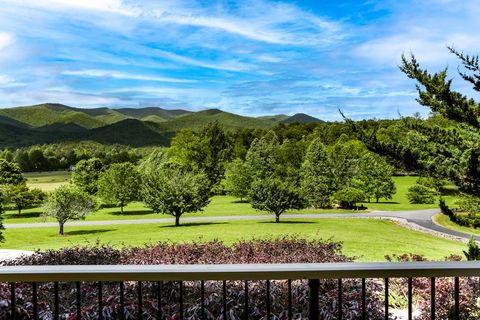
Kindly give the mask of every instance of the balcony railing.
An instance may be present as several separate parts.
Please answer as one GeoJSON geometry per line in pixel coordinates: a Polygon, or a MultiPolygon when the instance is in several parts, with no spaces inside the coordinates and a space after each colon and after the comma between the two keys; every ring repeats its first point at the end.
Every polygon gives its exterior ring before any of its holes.
{"type": "MultiPolygon", "coordinates": [[[[288,319],[292,317],[292,304],[291,281],[301,279],[308,281],[309,292],[308,297],[308,315],[311,320],[319,319],[319,279],[336,279],[338,287],[338,312],[337,319],[342,319],[342,306],[343,300],[342,279],[361,279],[361,309],[362,317],[366,320],[366,279],[383,279],[385,283],[385,320],[389,315],[389,278],[408,278],[408,318],[412,319],[412,278],[430,278],[430,297],[431,319],[435,319],[436,310],[435,293],[435,280],[439,277],[454,278],[454,318],[459,320],[459,277],[480,276],[480,262],[413,262],[409,263],[333,263],[311,264],[260,264],[238,265],[108,265],[16,266],[0,267],[0,282],[11,284],[11,317],[15,320],[16,300],[16,283],[32,283],[33,318],[38,320],[37,283],[54,282],[52,295],[54,302],[53,319],[60,319],[60,307],[59,282],[72,282],[76,284],[76,293],[77,319],[81,319],[81,300],[80,290],[81,282],[98,282],[98,310],[102,310],[102,282],[118,282],[120,286],[120,308],[124,307],[123,292],[123,284],[127,281],[138,281],[138,309],[142,311],[142,282],[157,282],[159,287],[164,282],[179,282],[178,314],[180,319],[184,319],[183,306],[183,281],[199,281],[201,285],[201,318],[205,318],[204,281],[223,281],[223,318],[227,320],[226,307],[226,281],[245,281],[244,309],[249,310],[248,281],[266,280],[266,319],[271,319],[270,280],[288,280],[288,319]]],[[[159,288],[157,298],[160,314],[161,312],[161,291],[159,288]]],[[[244,315],[248,319],[248,311],[244,315]]],[[[139,313],[140,319],[143,313],[139,313]]]]}

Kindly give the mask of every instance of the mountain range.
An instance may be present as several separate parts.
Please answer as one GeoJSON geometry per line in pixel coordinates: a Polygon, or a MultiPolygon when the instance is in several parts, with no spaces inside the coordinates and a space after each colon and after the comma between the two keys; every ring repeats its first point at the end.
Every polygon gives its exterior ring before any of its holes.
{"type": "Polygon", "coordinates": [[[314,123],[323,121],[303,113],[299,113],[292,116],[282,115],[277,115],[257,117],[247,117],[215,109],[211,109],[195,112],[179,109],[173,110],[157,107],[135,108],[123,108],[115,109],[106,107],[89,109],[79,108],[53,103],[46,103],[37,105],[0,109],[0,147],[17,147],[56,142],[90,140],[108,144],[115,143],[134,146],[161,145],[167,145],[176,132],[184,128],[195,129],[211,122],[216,121],[228,130],[232,130],[244,128],[259,129],[266,129],[282,123],[314,123]]]}

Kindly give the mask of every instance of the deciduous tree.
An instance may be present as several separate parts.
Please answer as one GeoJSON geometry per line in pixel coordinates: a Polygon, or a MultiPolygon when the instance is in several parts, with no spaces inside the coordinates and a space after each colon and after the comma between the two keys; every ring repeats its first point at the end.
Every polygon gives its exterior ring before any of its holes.
{"type": "Polygon", "coordinates": [[[92,158],[87,160],[82,160],[77,163],[73,172],[71,178],[72,183],[82,190],[86,192],[91,195],[97,194],[98,188],[98,180],[100,175],[103,170],[103,165],[99,158],[92,158]]]}
{"type": "Polygon", "coordinates": [[[44,217],[53,217],[59,222],[59,235],[64,235],[64,225],[66,221],[84,219],[87,214],[95,210],[96,206],[96,203],[94,198],[82,190],[75,186],[65,185],[54,190],[49,196],[47,200],[44,204],[44,217]]]}
{"type": "Polygon", "coordinates": [[[297,188],[296,188],[289,183],[281,180],[278,178],[268,178],[264,179],[260,179],[253,182],[250,197],[252,207],[256,209],[266,211],[275,215],[275,221],[280,222],[280,215],[287,210],[292,209],[301,209],[305,207],[305,202],[297,188]]]}
{"type": "Polygon", "coordinates": [[[123,214],[125,206],[130,202],[139,199],[139,187],[141,184],[141,178],[136,168],[133,164],[128,162],[122,163],[112,164],[105,172],[101,173],[98,183],[98,196],[104,201],[108,203],[114,203],[121,207],[121,213],[123,214]]]}

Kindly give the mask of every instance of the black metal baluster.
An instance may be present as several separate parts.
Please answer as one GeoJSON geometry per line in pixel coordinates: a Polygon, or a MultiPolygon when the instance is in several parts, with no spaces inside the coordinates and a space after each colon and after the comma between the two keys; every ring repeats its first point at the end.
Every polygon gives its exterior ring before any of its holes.
{"type": "Polygon", "coordinates": [[[158,310],[157,315],[157,320],[163,319],[162,318],[162,284],[159,280],[157,283],[157,306],[158,310]]]}
{"type": "Polygon", "coordinates": [[[292,293],[291,280],[289,280],[287,281],[288,291],[288,319],[291,320],[292,318],[292,293]]]}
{"type": "Polygon", "coordinates": [[[408,278],[408,320],[412,320],[413,305],[412,301],[412,297],[413,285],[412,278],[408,278]]]}
{"type": "Polygon", "coordinates": [[[227,318],[227,295],[226,284],[226,280],[223,280],[222,284],[223,298],[223,320],[226,320],[227,318]]]}
{"type": "Polygon", "coordinates": [[[205,320],[205,284],[203,280],[201,282],[201,319],[204,320],[205,320]]]}
{"type": "Polygon", "coordinates": [[[58,282],[54,282],[54,318],[55,320],[59,320],[59,284],[58,282]]]}
{"type": "Polygon", "coordinates": [[[37,284],[38,283],[34,282],[32,284],[32,298],[33,312],[33,316],[34,320],[38,320],[38,291],[37,284]]]}
{"type": "Polygon", "coordinates": [[[102,283],[100,280],[98,283],[98,319],[101,320],[103,319],[103,296],[102,283]]]}
{"type": "Polygon", "coordinates": [[[180,281],[179,284],[179,296],[180,294],[179,301],[179,309],[180,319],[183,320],[183,281],[180,281]]]}
{"type": "Polygon", "coordinates": [[[248,290],[248,280],[245,280],[245,320],[248,320],[249,318],[249,307],[248,290]]]}
{"type": "Polygon", "coordinates": [[[343,318],[342,309],[343,292],[342,291],[342,278],[338,279],[338,319],[340,320],[343,318]]]}
{"type": "Polygon", "coordinates": [[[310,279],[308,280],[309,290],[309,320],[319,320],[319,280],[317,279],[310,279]]]}
{"type": "Polygon", "coordinates": [[[138,283],[138,313],[138,319],[141,320],[142,320],[143,312],[143,307],[142,290],[142,283],[140,280],[138,283]]]}
{"type": "Polygon", "coordinates": [[[124,295],[124,285],[123,281],[119,283],[120,291],[120,318],[121,320],[125,320],[125,312],[124,295]]]}
{"type": "Polygon", "coordinates": [[[266,306],[267,320],[270,320],[271,310],[270,293],[270,281],[268,280],[266,280],[266,306]]]}
{"type": "Polygon", "coordinates": [[[431,320],[435,320],[435,277],[431,277],[431,313],[431,320]]]}
{"type": "Polygon", "coordinates": [[[15,320],[16,318],[16,284],[15,282],[11,282],[10,284],[11,296],[11,309],[12,319],[15,320]]]}
{"type": "Polygon", "coordinates": [[[384,310],[385,308],[385,315],[384,313],[385,320],[388,320],[389,318],[389,278],[385,278],[384,281],[385,285],[385,305],[384,310]]]}
{"type": "Polygon", "coordinates": [[[366,320],[366,282],[365,278],[362,278],[362,319],[366,320]]]}
{"type": "Polygon", "coordinates": [[[460,319],[459,314],[459,290],[460,292],[459,285],[459,277],[455,277],[454,280],[454,292],[455,308],[454,306],[455,312],[455,319],[458,320],[460,319]]]}
{"type": "Polygon", "coordinates": [[[77,319],[81,320],[81,286],[80,282],[76,282],[76,305],[77,319]]]}

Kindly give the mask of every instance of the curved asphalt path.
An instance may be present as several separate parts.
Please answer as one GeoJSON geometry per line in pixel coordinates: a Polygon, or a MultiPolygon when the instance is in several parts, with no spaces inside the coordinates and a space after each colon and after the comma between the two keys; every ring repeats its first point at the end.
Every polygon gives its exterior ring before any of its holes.
{"type": "MultiPolygon", "coordinates": [[[[443,227],[433,222],[433,216],[439,213],[439,209],[429,209],[425,210],[397,211],[375,211],[364,213],[320,214],[283,214],[282,219],[289,218],[287,219],[308,218],[314,219],[331,218],[370,218],[403,219],[412,224],[416,225],[433,233],[442,233],[451,236],[464,239],[470,239],[470,234],[456,231],[443,227]]],[[[112,225],[147,224],[154,223],[173,223],[175,218],[155,218],[151,219],[121,220],[85,221],[75,221],[67,222],[65,226],[89,226],[112,225]]],[[[255,215],[251,216],[220,216],[198,217],[188,217],[182,218],[181,222],[220,221],[255,220],[263,220],[270,219],[273,217],[266,215],[255,215]]],[[[42,223],[8,223],[4,224],[5,228],[10,228],[12,229],[19,228],[57,227],[59,223],[51,222],[46,222],[42,223]]],[[[473,236],[478,241],[480,241],[480,236],[473,236]]]]}

